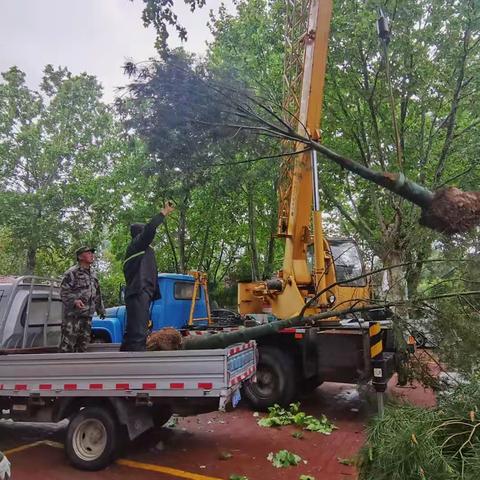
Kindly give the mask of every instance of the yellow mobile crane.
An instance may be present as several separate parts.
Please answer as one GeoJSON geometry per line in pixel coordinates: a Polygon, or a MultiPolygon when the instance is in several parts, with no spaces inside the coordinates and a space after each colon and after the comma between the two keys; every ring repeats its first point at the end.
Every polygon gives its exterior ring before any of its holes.
{"type": "MultiPolygon", "coordinates": [[[[291,157],[283,164],[279,201],[278,236],[286,240],[283,266],[276,278],[267,281],[240,283],[238,287],[239,312],[243,314],[272,312],[275,317],[285,319],[302,313],[309,315],[336,308],[345,309],[354,304],[358,306],[368,302],[371,297],[371,289],[366,280],[361,256],[354,241],[347,239],[325,239],[319,201],[318,171],[316,152],[305,152],[291,157]]],[[[246,395],[255,408],[265,408],[275,403],[288,404],[300,389],[311,390],[326,380],[345,382],[367,381],[371,378],[372,366],[368,323],[343,325],[338,318],[337,325],[328,325],[284,330],[281,334],[264,337],[259,340],[260,356],[256,383],[250,383],[245,389],[246,395]]],[[[298,26],[304,25],[300,40],[304,47],[303,61],[297,62],[297,70],[285,75],[290,84],[285,97],[285,110],[293,111],[298,121],[298,131],[304,134],[306,129],[311,137],[319,140],[332,5],[332,0],[317,0],[303,1],[287,0],[287,7],[295,18],[290,19],[292,29],[297,28],[297,33],[289,36],[291,41],[298,32],[298,26]],[[303,12],[305,21],[297,19],[303,12]]],[[[391,373],[395,356],[393,351],[384,355],[381,380],[382,389],[391,373]]],[[[391,330],[383,328],[383,332],[372,332],[383,337],[384,345],[393,350],[391,330]]],[[[298,144],[297,151],[305,148],[298,144]]]]}
{"type": "MultiPolygon", "coordinates": [[[[370,299],[370,290],[364,279],[345,284],[327,287],[348,278],[361,275],[363,270],[359,253],[352,240],[339,240],[327,241],[324,235],[320,208],[317,161],[316,152],[307,152],[290,157],[283,165],[279,201],[278,236],[285,239],[285,249],[283,267],[274,281],[239,284],[239,307],[241,313],[261,313],[266,307],[277,317],[283,319],[299,314],[308,299],[323,291],[306,311],[306,315],[317,313],[322,310],[331,309],[336,304],[341,304],[343,308],[348,308],[348,300],[370,299]],[[313,222],[313,233],[310,227],[313,222]]],[[[301,90],[299,95],[294,92],[287,92],[287,96],[296,96],[293,101],[287,99],[286,103],[298,104],[298,131],[303,134],[307,131],[316,140],[320,139],[320,132],[330,23],[332,11],[332,0],[312,0],[310,7],[307,29],[301,41],[305,46],[301,90]]],[[[298,145],[296,150],[302,150],[304,145],[298,145]]]]}

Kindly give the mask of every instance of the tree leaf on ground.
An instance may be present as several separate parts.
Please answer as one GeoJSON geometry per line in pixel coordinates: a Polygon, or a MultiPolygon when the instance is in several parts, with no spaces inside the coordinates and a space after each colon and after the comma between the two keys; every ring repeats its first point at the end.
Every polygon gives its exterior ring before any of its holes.
{"type": "Polygon", "coordinates": [[[291,466],[296,466],[302,461],[301,457],[289,451],[284,449],[276,453],[270,452],[267,458],[272,464],[275,468],[285,468],[291,466]]]}
{"type": "Polygon", "coordinates": [[[327,435],[331,434],[337,427],[330,422],[324,414],[319,418],[309,415],[304,412],[300,411],[300,402],[290,404],[290,408],[288,410],[283,408],[276,404],[268,409],[268,414],[257,422],[259,426],[266,427],[277,427],[289,425],[295,425],[309,431],[321,433],[327,435]]]}

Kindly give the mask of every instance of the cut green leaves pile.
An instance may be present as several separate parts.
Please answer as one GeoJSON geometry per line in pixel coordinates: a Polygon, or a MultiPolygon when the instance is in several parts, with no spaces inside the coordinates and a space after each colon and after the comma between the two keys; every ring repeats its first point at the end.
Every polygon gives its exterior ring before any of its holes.
{"type": "Polygon", "coordinates": [[[267,458],[272,464],[275,468],[285,468],[290,466],[294,466],[298,465],[301,461],[301,457],[287,450],[281,450],[276,453],[270,452],[267,458]]]}
{"type": "Polygon", "coordinates": [[[256,422],[263,427],[279,427],[289,425],[296,425],[304,430],[321,433],[327,435],[331,434],[337,427],[329,421],[325,415],[323,415],[319,418],[309,415],[304,412],[300,411],[300,402],[290,404],[290,409],[285,409],[276,404],[268,409],[268,414],[256,422]]]}

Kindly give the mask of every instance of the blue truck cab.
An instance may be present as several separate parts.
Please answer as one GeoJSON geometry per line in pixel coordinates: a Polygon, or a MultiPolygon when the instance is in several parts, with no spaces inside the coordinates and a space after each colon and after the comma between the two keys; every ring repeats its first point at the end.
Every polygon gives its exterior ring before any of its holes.
{"type": "MultiPolygon", "coordinates": [[[[188,328],[189,319],[195,281],[194,276],[179,274],[163,273],[158,275],[158,281],[160,297],[151,304],[150,316],[152,324],[150,328],[154,331],[167,327],[172,327],[179,330],[188,328]]],[[[98,317],[94,317],[92,323],[92,336],[95,342],[118,343],[122,341],[126,323],[126,307],[123,305],[106,309],[106,316],[103,320],[98,317]]],[[[194,322],[195,327],[205,327],[207,323],[207,308],[204,288],[198,287],[193,318],[199,320],[194,322]]]]}

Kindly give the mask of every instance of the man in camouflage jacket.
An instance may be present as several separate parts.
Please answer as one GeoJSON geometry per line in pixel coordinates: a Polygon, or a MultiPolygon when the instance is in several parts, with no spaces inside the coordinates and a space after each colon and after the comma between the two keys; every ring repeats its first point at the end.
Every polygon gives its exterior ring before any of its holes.
{"type": "Polygon", "coordinates": [[[94,261],[94,248],[82,247],[75,251],[78,263],[65,272],[61,285],[61,298],[64,308],[64,313],[61,331],[61,338],[59,350],[63,352],[85,352],[90,341],[92,317],[95,311],[104,319],[105,313],[99,282],[91,266],[94,261]]]}

